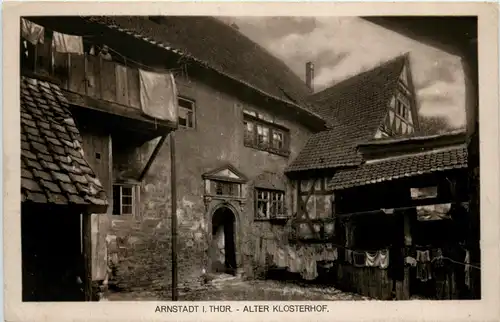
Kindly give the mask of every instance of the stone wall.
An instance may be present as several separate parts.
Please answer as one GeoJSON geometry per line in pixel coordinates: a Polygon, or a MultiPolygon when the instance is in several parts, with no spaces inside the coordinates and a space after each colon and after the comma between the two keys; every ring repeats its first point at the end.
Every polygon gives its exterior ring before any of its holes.
{"type": "MultiPolygon", "coordinates": [[[[175,133],[177,178],[178,256],[179,284],[195,282],[206,268],[209,249],[211,213],[207,209],[211,206],[205,203],[202,174],[216,168],[225,163],[230,163],[250,179],[247,185],[247,198],[243,204],[234,203],[236,220],[237,248],[240,264],[248,275],[252,275],[253,269],[254,240],[260,236],[277,238],[286,243],[284,227],[266,222],[254,222],[254,207],[253,180],[263,172],[268,171],[282,175],[287,164],[294,159],[305,143],[310,132],[305,128],[284,118],[281,124],[289,128],[291,138],[289,158],[245,147],[243,141],[243,109],[245,104],[228,95],[193,80],[179,79],[178,84],[179,94],[196,102],[196,127],[192,129],[180,129],[175,133]]],[[[110,253],[119,254],[117,279],[128,283],[130,287],[157,288],[164,291],[169,287],[171,279],[171,220],[170,147],[167,139],[145,178],[140,184],[140,212],[136,217],[113,216],[108,236],[110,253]]],[[[134,162],[146,163],[157,142],[152,140],[138,149],[113,152],[115,170],[135,167],[134,162]]],[[[287,208],[291,216],[293,189],[288,181],[286,195],[287,208]]],[[[260,107],[250,106],[256,110],[260,107]]]]}

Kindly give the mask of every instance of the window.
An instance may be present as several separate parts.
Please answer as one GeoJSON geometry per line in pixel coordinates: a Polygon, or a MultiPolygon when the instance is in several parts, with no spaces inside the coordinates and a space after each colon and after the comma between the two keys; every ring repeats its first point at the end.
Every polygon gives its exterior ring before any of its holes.
{"type": "Polygon", "coordinates": [[[178,104],[179,108],[178,112],[179,116],[178,117],[178,121],[180,126],[186,128],[194,128],[195,126],[195,102],[184,98],[179,97],[178,100],[178,104]]]}
{"type": "Polygon", "coordinates": [[[244,121],[245,128],[245,132],[244,136],[245,144],[249,144],[253,143],[253,140],[255,136],[254,131],[254,124],[251,122],[244,121]]]}
{"type": "Polygon", "coordinates": [[[244,142],[245,146],[262,150],[272,153],[287,156],[289,155],[289,150],[288,146],[289,138],[289,131],[279,125],[261,119],[257,116],[250,115],[250,112],[244,112],[244,142]]]}
{"type": "Polygon", "coordinates": [[[269,128],[265,127],[261,125],[257,125],[258,141],[258,145],[261,146],[267,146],[269,142],[269,128]]]}
{"type": "Polygon", "coordinates": [[[276,130],[274,131],[273,132],[273,140],[272,142],[273,148],[278,149],[280,150],[284,148],[284,134],[281,132],[276,130]]]}
{"type": "Polygon", "coordinates": [[[226,196],[239,196],[240,194],[239,190],[240,184],[231,182],[213,180],[211,181],[212,187],[211,191],[213,191],[215,195],[226,196]]]}
{"type": "Polygon", "coordinates": [[[113,185],[113,215],[134,215],[135,213],[136,199],[134,194],[136,189],[134,185],[113,185]]]}
{"type": "Polygon", "coordinates": [[[261,220],[269,219],[282,218],[286,217],[285,204],[285,195],[283,191],[274,191],[270,190],[256,189],[256,219],[261,220]]]}

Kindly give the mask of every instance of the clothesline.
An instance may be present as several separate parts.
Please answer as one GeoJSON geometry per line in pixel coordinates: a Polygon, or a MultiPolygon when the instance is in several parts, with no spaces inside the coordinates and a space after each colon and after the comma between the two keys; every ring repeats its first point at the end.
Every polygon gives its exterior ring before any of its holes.
{"type": "Polygon", "coordinates": [[[444,259],[452,262],[456,264],[459,264],[465,266],[467,266],[480,270],[482,269],[478,266],[472,265],[474,264],[469,264],[456,261],[448,257],[444,256],[440,256],[435,258],[434,258],[430,261],[433,262],[439,259],[444,259]]]}
{"type": "Polygon", "coordinates": [[[121,57],[126,61],[129,61],[139,66],[149,70],[152,71],[160,73],[166,73],[178,71],[185,71],[184,65],[181,67],[169,69],[153,68],[149,66],[143,64],[134,60],[114,49],[106,45],[107,47],[110,51],[115,53],[121,57]]]}
{"type": "MultiPolygon", "coordinates": [[[[339,248],[344,250],[348,250],[352,251],[353,254],[362,254],[380,251],[378,250],[367,250],[353,249],[346,246],[336,244],[332,243],[326,243],[333,246],[334,247],[339,248]]],[[[430,261],[432,262],[438,259],[442,259],[447,260],[456,264],[459,264],[465,266],[469,265],[467,266],[480,270],[482,269],[478,266],[457,261],[445,256],[438,256],[440,257],[436,257],[430,261]]],[[[276,241],[276,239],[272,238],[260,237],[264,240],[272,240],[276,241]]],[[[386,248],[389,248],[393,245],[390,245],[386,248]]]]}
{"type": "MultiPolygon", "coordinates": [[[[388,208],[382,208],[374,210],[356,212],[339,214],[335,214],[334,217],[335,218],[350,217],[358,215],[365,215],[378,213],[382,212],[385,214],[392,214],[396,211],[412,210],[415,209],[420,206],[410,206],[406,207],[388,208]]],[[[460,202],[461,205],[468,204],[468,202],[460,202]]],[[[426,206],[427,205],[422,205],[422,206],[426,206]]]]}

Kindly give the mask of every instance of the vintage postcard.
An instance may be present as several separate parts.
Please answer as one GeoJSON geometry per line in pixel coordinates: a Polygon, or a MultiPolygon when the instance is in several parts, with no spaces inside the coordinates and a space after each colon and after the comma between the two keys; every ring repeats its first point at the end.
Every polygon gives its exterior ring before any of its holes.
{"type": "Polygon", "coordinates": [[[7,321],[268,320],[405,320],[496,321],[498,317],[499,285],[498,16],[497,5],[484,3],[165,3],[33,2],[4,4],[4,212],[5,314],[7,321]]]}

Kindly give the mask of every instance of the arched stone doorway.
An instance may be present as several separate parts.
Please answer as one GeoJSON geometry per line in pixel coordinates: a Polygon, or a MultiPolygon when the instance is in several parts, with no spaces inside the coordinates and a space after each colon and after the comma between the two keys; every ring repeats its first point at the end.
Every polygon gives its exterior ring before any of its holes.
{"type": "Polygon", "coordinates": [[[211,251],[211,271],[215,273],[221,273],[236,274],[237,266],[236,237],[236,218],[234,213],[229,207],[221,206],[214,211],[211,220],[211,243],[210,247],[211,251]]]}

